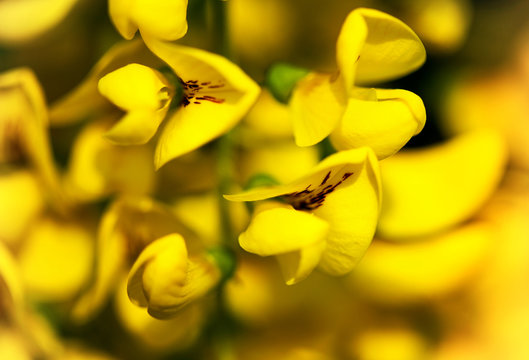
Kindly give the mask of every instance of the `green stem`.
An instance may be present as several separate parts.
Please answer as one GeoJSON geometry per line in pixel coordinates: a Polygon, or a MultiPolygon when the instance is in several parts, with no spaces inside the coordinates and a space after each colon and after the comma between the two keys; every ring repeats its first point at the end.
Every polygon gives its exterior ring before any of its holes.
{"type": "Polygon", "coordinates": [[[211,49],[215,52],[231,59],[231,48],[229,39],[228,18],[228,0],[209,0],[208,5],[208,16],[209,30],[211,41],[211,49]]]}
{"type": "MultiPolygon", "coordinates": [[[[227,133],[217,141],[217,159],[218,189],[221,235],[222,242],[229,247],[233,246],[234,235],[231,226],[231,222],[228,203],[222,196],[230,192],[234,177],[233,160],[233,142],[231,133],[227,133]]],[[[212,49],[216,52],[224,56],[229,58],[230,46],[227,13],[228,0],[208,0],[208,19],[212,49]]]]}

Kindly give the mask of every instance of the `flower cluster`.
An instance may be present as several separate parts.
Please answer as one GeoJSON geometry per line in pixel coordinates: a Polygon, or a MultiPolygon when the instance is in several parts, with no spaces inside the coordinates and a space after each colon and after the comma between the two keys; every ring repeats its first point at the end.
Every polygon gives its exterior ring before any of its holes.
{"type": "MultiPolygon", "coordinates": [[[[409,79],[426,61],[426,51],[448,57],[463,45],[469,25],[470,3],[460,0],[436,0],[420,6],[410,1],[384,7],[400,14],[420,34],[387,11],[329,5],[318,17],[344,20],[339,28],[314,31],[315,1],[304,7],[279,0],[108,0],[98,4],[83,0],[0,1],[0,60],[0,104],[0,359],[32,359],[374,359],[527,358],[522,336],[529,314],[526,291],[527,257],[527,158],[524,96],[529,78],[526,64],[487,78],[461,76],[438,91],[439,80],[430,74],[433,62],[409,79]],[[472,308],[475,319],[468,325],[460,319],[472,308]],[[508,125],[499,122],[508,107],[508,125]],[[488,294],[493,287],[509,295],[488,294]]],[[[527,45],[513,58],[527,60],[527,45]]]]}

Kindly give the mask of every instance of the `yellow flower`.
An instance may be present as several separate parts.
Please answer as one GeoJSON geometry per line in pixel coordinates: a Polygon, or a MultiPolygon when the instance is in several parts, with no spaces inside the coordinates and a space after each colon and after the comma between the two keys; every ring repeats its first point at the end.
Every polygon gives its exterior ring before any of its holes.
{"type": "Polygon", "coordinates": [[[138,28],[142,36],[151,36],[169,41],[176,40],[182,37],[186,34],[188,28],[186,19],[186,15],[188,0],[109,0],[109,12],[112,21],[121,35],[128,40],[132,39],[138,28]]]}
{"type": "Polygon", "coordinates": [[[220,281],[220,271],[212,259],[208,257],[198,242],[192,249],[188,249],[181,234],[187,238],[192,236],[178,221],[168,208],[148,198],[124,198],[115,201],[102,217],[99,229],[97,251],[98,262],[96,267],[94,283],[74,309],[74,317],[79,321],[85,320],[103,304],[125,273],[130,273],[127,289],[130,299],[137,305],[148,308],[150,314],[158,318],[176,317],[177,312],[188,303],[202,296],[220,281]]]}
{"type": "Polygon", "coordinates": [[[421,99],[416,95],[406,90],[364,88],[356,85],[383,81],[400,77],[418,68],[425,61],[425,50],[419,39],[411,29],[399,20],[377,10],[360,8],[351,12],[346,19],[337,41],[337,57],[338,72],[334,74],[310,73],[299,81],[289,102],[293,112],[293,123],[296,142],[299,146],[310,146],[329,136],[336,149],[347,149],[365,146],[371,147],[380,160],[395,153],[413,136],[422,130],[426,117],[424,106],[421,99]]]}
{"type": "Polygon", "coordinates": [[[17,255],[22,277],[29,296],[39,301],[58,302],[72,300],[89,281],[93,263],[95,236],[85,223],[73,222],[67,222],[50,216],[46,216],[34,222],[25,241],[21,246],[17,255]]]}
{"type": "Polygon", "coordinates": [[[341,275],[351,271],[361,258],[372,240],[379,212],[380,194],[378,163],[372,151],[368,148],[360,148],[334,154],[324,160],[310,173],[301,179],[285,185],[257,188],[240,194],[224,196],[230,201],[254,201],[281,197],[286,203],[275,201],[267,202],[258,207],[253,219],[247,230],[239,236],[239,242],[242,248],[249,252],[264,256],[276,255],[284,275],[287,284],[293,284],[307,277],[318,264],[322,270],[333,275],[341,275]]]}
{"type": "Polygon", "coordinates": [[[179,106],[177,111],[169,117],[160,135],[155,152],[155,164],[156,170],[170,160],[193,150],[228,131],[243,117],[256,100],[260,90],[257,84],[251,79],[237,66],[221,56],[198,49],[162,42],[155,39],[144,38],[151,51],[167,63],[178,77],[183,88],[183,95],[181,99],[174,96],[177,84],[172,84],[158,72],[145,66],[133,64],[121,68],[103,77],[99,83],[99,90],[114,103],[128,111],[127,115],[110,130],[109,135],[116,142],[122,144],[143,143],[149,140],[154,134],[168,108],[170,99],[179,106]]]}
{"type": "Polygon", "coordinates": [[[188,254],[185,242],[181,235],[173,233],[158,239],[149,244],[140,254],[131,269],[129,275],[127,289],[129,297],[133,303],[141,307],[147,307],[149,313],[154,317],[162,319],[173,316],[183,307],[192,301],[203,296],[216,285],[220,277],[220,270],[205,259],[194,260],[188,259],[188,254]]]}

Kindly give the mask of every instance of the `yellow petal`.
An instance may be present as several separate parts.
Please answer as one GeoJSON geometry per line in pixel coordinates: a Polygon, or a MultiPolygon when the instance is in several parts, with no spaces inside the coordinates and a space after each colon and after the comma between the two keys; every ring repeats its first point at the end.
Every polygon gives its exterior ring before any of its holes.
{"type": "Polygon", "coordinates": [[[356,9],[349,14],[343,24],[337,40],[336,51],[336,58],[340,76],[345,86],[345,90],[348,92],[353,88],[355,84],[357,64],[360,58],[360,54],[368,36],[368,28],[362,10],[368,9],[356,9]]]}
{"type": "Polygon", "coordinates": [[[157,318],[166,318],[175,315],[180,309],[191,301],[203,295],[213,287],[220,278],[220,273],[205,263],[193,262],[189,261],[185,242],[180,234],[170,234],[151,243],[141,253],[130,271],[127,288],[128,295],[132,302],[142,307],[148,307],[148,313],[157,318]]]}
{"type": "Polygon", "coordinates": [[[344,92],[340,81],[333,81],[330,75],[311,73],[298,82],[294,90],[289,104],[292,110],[293,126],[295,139],[297,146],[310,146],[319,142],[329,135],[339,121],[345,108],[346,101],[344,92]]]}
{"type": "Polygon", "coordinates": [[[0,43],[15,44],[28,41],[38,36],[44,32],[52,28],[62,20],[66,16],[77,0],[45,0],[29,1],[25,0],[19,1],[8,1],[0,1],[0,25],[0,43]]]}
{"type": "MultiPolygon", "coordinates": [[[[348,171],[352,171],[356,173],[347,179],[349,186],[346,181],[334,191],[326,196],[324,204],[314,210],[314,214],[328,222],[330,227],[329,233],[326,239],[326,247],[320,263],[320,269],[332,275],[339,276],[349,272],[355,267],[362,258],[371,243],[376,227],[380,209],[381,195],[380,178],[377,159],[371,151],[362,149],[365,155],[363,166],[354,168],[350,166],[348,171]]],[[[346,157],[348,151],[339,153],[346,157]]]]}
{"type": "MultiPolygon", "coordinates": [[[[344,174],[348,179],[349,175],[345,174],[352,172],[355,173],[360,171],[363,167],[366,161],[373,164],[377,163],[376,158],[371,150],[367,148],[362,148],[339,152],[328,157],[321,162],[307,175],[289,184],[256,188],[237,194],[223,196],[230,201],[255,201],[262,200],[284,195],[293,196],[299,200],[303,200],[307,192],[317,194],[327,187],[338,187],[343,181],[344,174]]],[[[376,172],[373,178],[378,197],[380,198],[380,181],[378,173],[378,165],[375,165],[376,172]]]]}
{"type": "Polygon", "coordinates": [[[155,133],[169,108],[170,100],[170,86],[167,80],[157,71],[141,64],[129,64],[110,73],[101,78],[98,84],[99,92],[119,107],[129,113],[107,132],[106,137],[115,142],[122,145],[134,145],[146,143],[155,133]]]}
{"type": "Polygon", "coordinates": [[[132,335],[134,339],[151,351],[168,351],[182,349],[190,346],[197,338],[206,319],[207,313],[202,306],[191,304],[178,313],[174,318],[161,320],[151,317],[145,309],[132,304],[127,295],[127,282],[125,277],[116,290],[115,305],[115,310],[119,321],[126,331],[132,335]]]}
{"type": "Polygon", "coordinates": [[[487,200],[495,190],[503,174],[506,161],[506,145],[503,139],[494,132],[484,131],[477,131],[459,136],[448,142],[430,148],[413,150],[402,152],[382,162],[381,167],[385,200],[382,207],[378,230],[385,239],[408,240],[414,237],[427,235],[446,229],[464,221],[474,214],[487,200]]]}
{"type": "Polygon", "coordinates": [[[30,233],[19,253],[19,262],[24,282],[30,296],[43,301],[61,301],[70,300],[88,281],[92,268],[95,238],[92,233],[83,225],[46,218],[34,224],[30,233]]]}
{"type": "Polygon", "coordinates": [[[133,38],[135,33],[139,29],[143,36],[147,35],[166,40],[176,40],[184,36],[187,31],[187,25],[186,16],[188,1],[184,0],[109,0],[109,13],[112,21],[120,33],[125,39],[129,40],[133,38]]]}
{"type": "Polygon", "coordinates": [[[118,43],[105,53],[86,77],[78,86],[65,96],[54,103],[50,110],[50,122],[54,125],[68,125],[86,120],[108,110],[109,103],[99,92],[97,88],[99,80],[105,75],[119,68],[134,62],[140,62],[145,65],[154,68],[160,67],[162,64],[145,46],[141,40],[136,40],[132,41],[118,43]]]}
{"type": "Polygon", "coordinates": [[[362,261],[352,274],[352,281],[357,291],[362,293],[370,298],[383,303],[404,303],[430,299],[445,295],[461,286],[485,264],[493,241],[494,233],[493,228],[485,223],[473,223],[441,235],[423,239],[414,243],[398,244],[380,241],[375,241],[362,261]]]}
{"type": "Polygon", "coordinates": [[[293,251],[302,249],[323,241],[326,237],[329,229],[327,222],[309,213],[295,210],[291,207],[279,207],[259,212],[252,220],[247,230],[239,236],[239,243],[244,250],[262,256],[267,256],[287,253],[293,251]]]}
{"type": "Polygon", "coordinates": [[[314,269],[319,264],[321,257],[326,245],[325,241],[320,241],[302,248],[300,250],[278,255],[277,259],[280,265],[283,276],[287,285],[293,285],[306,278],[314,269]]]}
{"type": "Polygon", "coordinates": [[[126,111],[135,110],[156,110],[162,108],[168,100],[168,87],[170,86],[168,82],[161,73],[144,65],[133,63],[120,68],[109,73],[100,79],[98,83],[98,91],[119,107],[126,111]]]}
{"type": "Polygon", "coordinates": [[[417,95],[405,90],[369,89],[371,90],[356,88],[355,92],[358,96],[350,98],[342,119],[331,135],[332,144],[339,150],[354,148],[365,146],[372,148],[379,159],[383,159],[394,154],[404,146],[412,136],[416,135],[423,129],[426,119],[426,113],[422,100],[417,95]],[[366,99],[366,92],[369,94],[366,99]]]}
{"type": "Polygon", "coordinates": [[[113,203],[101,218],[98,230],[96,250],[96,257],[97,259],[94,270],[94,278],[90,287],[86,290],[75,304],[72,310],[72,319],[77,323],[83,323],[92,318],[105,303],[110,295],[115,289],[121,276],[125,271],[128,261],[127,257],[129,253],[131,245],[127,243],[127,238],[124,233],[120,231],[119,222],[122,215],[122,203],[118,201],[113,203]]]}
{"type": "Polygon", "coordinates": [[[224,57],[198,49],[161,42],[154,39],[145,38],[146,45],[158,56],[168,64],[186,85],[184,96],[188,95],[180,108],[167,122],[162,131],[155,154],[155,165],[157,169],[170,160],[199,147],[228,131],[246,114],[257,99],[260,91],[259,86],[238,67],[224,57]]]}
{"type": "Polygon", "coordinates": [[[415,70],[423,64],[426,58],[426,53],[423,45],[415,33],[403,22],[389,15],[374,9],[359,8],[350,13],[344,24],[337,43],[337,58],[340,70],[343,74],[347,89],[351,89],[353,84],[370,83],[394,79],[407,74],[415,70]],[[356,75],[354,69],[356,65],[356,75]]]}

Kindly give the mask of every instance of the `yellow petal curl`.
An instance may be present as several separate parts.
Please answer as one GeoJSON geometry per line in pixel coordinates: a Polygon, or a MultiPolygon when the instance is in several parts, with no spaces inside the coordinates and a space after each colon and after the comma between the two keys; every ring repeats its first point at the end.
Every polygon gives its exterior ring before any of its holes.
{"type": "Polygon", "coordinates": [[[155,165],[157,169],[172,159],[195,149],[201,146],[226,132],[238,123],[256,101],[260,91],[259,86],[238,67],[224,57],[198,49],[163,42],[150,38],[143,38],[151,51],[167,63],[188,88],[184,90],[188,104],[184,103],[173,116],[168,119],[163,129],[157,145],[155,156],[155,165]]]}
{"type": "Polygon", "coordinates": [[[130,270],[127,288],[128,295],[132,302],[139,306],[148,308],[148,313],[157,318],[165,318],[173,316],[185,305],[209,291],[217,282],[220,278],[220,273],[218,269],[204,262],[197,262],[189,261],[185,242],[182,236],[178,234],[171,234],[154,241],[144,249],[130,270]]]}
{"type": "Polygon", "coordinates": [[[415,70],[423,64],[426,58],[426,53],[422,43],[413,30],[397,18],[377,10],[364,8],[360,8],[351,12],[346,19],[343,26],[337,42],[337,60],[339,68],[344,77],[346,87],[349,91],[354,84],[361,84],[378,82],[390,80],[403,76],[415,70]]]}
{"type": "Polygon", "coordinates": [[[307,212],[297,211],[290,206],[286,207],[279,206],[275,208],[270,209],[259,212],[253,219],[247,230],[239,236],[239,243],[244,250],[263,256],[267,256],[291,252],[311,245],[324,240],[329,229],[327,222],[307,212]]]}
{"type": "Polygon", "coordinates": [[[354,92],[359,95],[350,98],[342,119],[332,133],[330,138],[336,149],[341,150],[366,146],[371,147],[379,159],[383,159],[396,153],[408,142],[411,137],[417,134],[423,129],[426,119],[426,112],[421,98],[413,93],[405,90],[391,89],[365,89],[357,88],[354,92]]]}
{"type": "Polygon", "coordinates": [[[472,132],[461,135],[443,144],[424,149],[417,149],[403,152],[385,160],[381,163],[384,197],[378,228],[379,233],[384,239],[399,240],[410,240],[417,237],[432,234],[451,227],[464,221],[477,211],[493,193],[502,177],[507,158],[506,143],[496,132],[484,130],[472,132]]]}
{"type": "Polygon", "coordinates": [[[296,144],[299,146],[310,146],[319,142],[329,135],[338,123],[343,114],[347,101],[340,82],[332,79],[331,75],[314,73],[310,73],[298,82],[295,88],[289,103],[292,113],[293,128],[296,144]]]}
{"type": "Polygon", "coordinates": [[[143,144],[152,138],[169,109],[170,99],[170,85],[163,75],[157,71],[146,66],[138,64],[129,64],[106,75],[99,80],[98,86],[99,92],[119,107],[128,112],[122,119],[107,132],[105,136],[112,141],[122,145],[134,145],[143,144]]]}
{"type": "Polygon", "coordinates": [[[100,59],[81,83],[70,92],[53,104],[50,110],[50,123],[55,126],[65,126],[80,122],[95,117],[107,112],[111,106],[107,100],[100,94],[97,88],[98,82],[105,75],[119,68],[127,65],[131,63],[138,63],[155,68],[159,67],[163,64],[149,51],[141,40],[135,40],[120,42],[109,49],[100,59]]]}
{"type": "Polygon", "coordinates": [[[109,0],[109,13],[112,21],[121,35],[128,40],[132,39],[138,28],[143,36],[151,36],[169,41],[176,40],[182,37],[186,34],[188,28],[186,17],[188,0],[109,0]]]}

